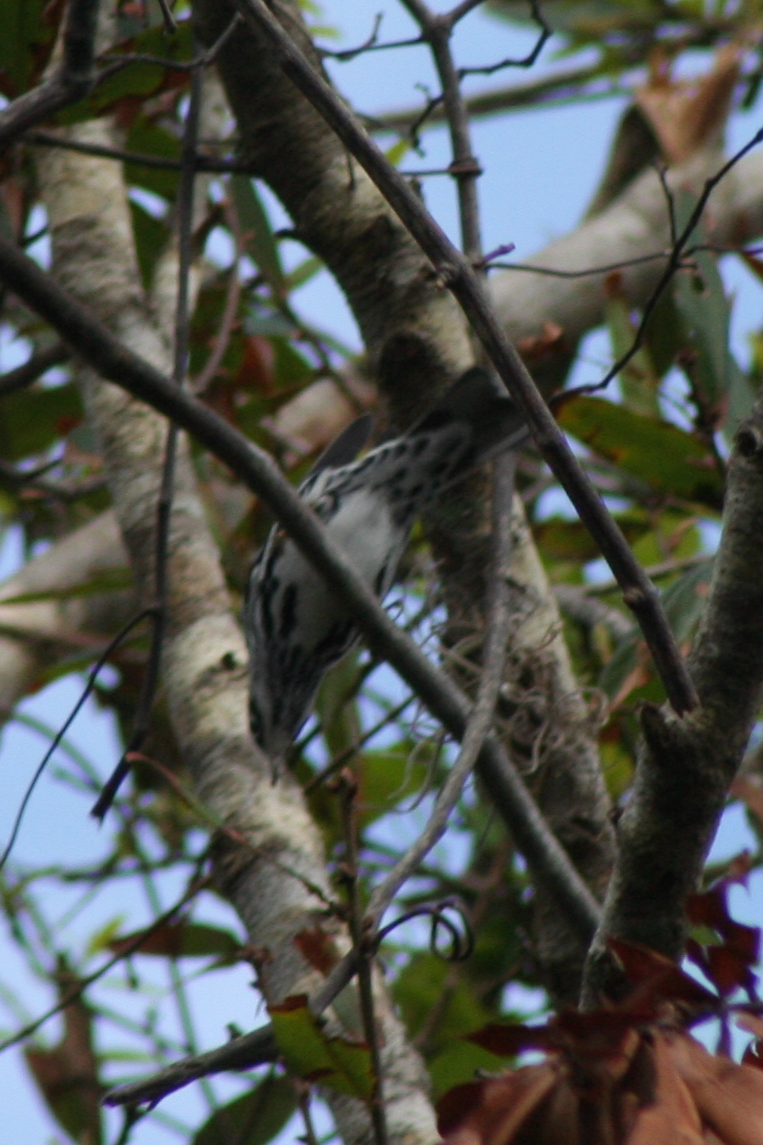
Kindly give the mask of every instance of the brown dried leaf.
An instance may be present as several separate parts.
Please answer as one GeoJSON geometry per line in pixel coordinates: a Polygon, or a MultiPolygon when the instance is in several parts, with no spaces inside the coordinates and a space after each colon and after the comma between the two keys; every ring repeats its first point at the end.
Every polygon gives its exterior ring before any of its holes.
{"type": "Polygon", "coordinates": [[[543,325],[543,333],[538,336],[530,336],[519,339],[516,345],[517,351],[526,363],[535,363],[567,353],[569,349],[566,343],[564,332],[561,326],[546,320],[543,325]]]}
{"type": "Polygon", "coordinates": [[[675,81],[669,75],[669,65],[664,56],[653,56],[652,73],[648,83],[636,92],[636,103],[652,127],[660,143],[664,158],[671,164],[679,164],[687,160],[700,149],[720,139],[730,108],[734,88],[738,78],[742,51],[740,44],[730,44],[718,51],[713,69],[705,75],[696,79],[675,81]]]}
{"type": "Polygon", "coordinates": [[[540,1065],[524,1067],[503,1077],[459,1086],[449,1091],[438,1104],[438,1129],[447,1145],[510,1145],[525,1120],[544,1100],[557,1083],[558,1075],[556,1068],[550,1062],[540,1065]]]}
{"type": "Polygon", "coordinates": [[[652,1057],[655,1071],[654,1101],[638,1109],[627,1139],[627,1145],[704,1145],[701,1122],[695,1105],[687,1088],[677,1072],[671,1056],[669,1046],[662,1034],[658,1033],[654,1037],[652,1057]]]}
{"type": "Polygon", "coordinates": [[[763,1145],[763,1073],[749,1065],[738,1065],[727,1058],[711,1055],[694,1039],[683,1033],[666,1034],[666,1041],[675,1068],[688,1089],[702,1119],[721,1139],[726,1145],[763,1145]]]}

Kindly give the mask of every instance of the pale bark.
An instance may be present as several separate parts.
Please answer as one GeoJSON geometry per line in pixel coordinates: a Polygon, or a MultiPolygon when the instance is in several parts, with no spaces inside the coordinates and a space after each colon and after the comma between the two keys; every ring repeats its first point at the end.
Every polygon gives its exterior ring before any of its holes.
{"type": "MultiPolygon", "coordinates": [[[[543,337],[545,323],[549,322],[563,331],[563,343],[556,344],[547,359],[531,365],[536,379],[544,388],[559,381],[581,336],[604,321],[605,282],[611,271],[565,279],[527,272],[506,270],[493,273],[490,293],[511,340],[543,337]]],[[[555,240],[529,259],[527,264],[549,269],[576,272],[620,263],[670,250],[670,207],[656,170],[650,168],[638,177],[604,211],[584,221],[572,231],[555,240]]],[[[733,168],[713,191],[703,221],[707,240],[719,246],[739,247],[763,234],[763,152],[752,152],[733,168]]],[[[725,155],[715,146],[698,152],[688,163],[667,172],[666,181],[674,193],[682,189],[696,196],[702,191],[705,181],[722,167],[725,155]]],[[[624,266],[618,272],[622,293],[635,306],[643,306],[650,296],[665,265],[664,257],[635,266],[624,266]]]]}
{"type": "Polygon", "coordinates": [[[129,591],[100,591],[66,597],[66,592],[94,581],[105,571],[127,569],[127,558],[113,513],[107,512],[53,544],[48,550],[29,561],[15,574],[0,585],[0,721],[4,720],[44,670],[61,657],[78,650],[99,651],[136,609],[135,595],[129,591]],[[48,593],[50,599],[4,604],[5,599],[48,593]]]}
{"type": "MultiPolygon", "coordinates": [[[[180,750],[209,814],[246,841],[235,845],[224,832],[218,837],[216,869],[220,886],[239,912],[253,947],[263,954],[259,982],[268,1001],[316,989],[320,975],[305,961],[294,940],[302,929],[320,927],[340,954],[348,945],[340,926],[325,909],[330,894],[320,833],[309,817],[298,785],[287,780],[273,787],[268,765],[252,744],[246,713],[246,651],[239,627],[232,614],[216,548],[207,526],[186,447],[180,447],[168,554],[169,624],[162,658],[164,689],[180,750]]],[[[117,167],[102,160],[52,150],[40,158],[40,178],[49,216],[56,276],[95,311],[127,345],[165,371],[170,364],[170,347],[157,328],[142,295],[132,244],[126,198],[117,167]]],[[[167,426],[161,417],[83,370],[87,413],[99,437],[116,512],[143,600],[152,598],[155,513],[167,426]]],[[[384,1042],[385,1079],[391,1140],[425,1144],[437,1139],[420,1061],[409,1046],[380,987],[376,1000],[384,1042]]],[[[348,1142],[368,1139],[368,1117],[360,1103],[340,1101],[335,1110],[341,1134],[348,1142]]],[[[101,121],[73,129],[78,138],[110,143],[108,127],[101,121]]]]}

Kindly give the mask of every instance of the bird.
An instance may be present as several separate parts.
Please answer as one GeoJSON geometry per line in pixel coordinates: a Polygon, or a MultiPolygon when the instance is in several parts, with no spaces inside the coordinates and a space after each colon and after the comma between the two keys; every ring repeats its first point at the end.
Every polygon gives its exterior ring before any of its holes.
{"type": "MultiPolygon", "coordinates": [[[[372,420],[369,414],[355,422],[329,446],[299,488],[299,495],[326,527],[330,537],[381,601],[392,586],[413,525],[422,510],[443,492],[503,449],[517,448],[529,435],[521,412],[497,379],[479,366],[467,370],[405,433],[387,440],[354,461],[370,433],[372,420]]],[[[252,566],[245,591],[244,626],[250,657],[249,715],[253,739],[270,759],[273,781],[277,782],[288,752],[310,713],[324,674],[358,642],[359,632],[329,584],[305,558],[281,525],[275,524],[252,566]]]]}

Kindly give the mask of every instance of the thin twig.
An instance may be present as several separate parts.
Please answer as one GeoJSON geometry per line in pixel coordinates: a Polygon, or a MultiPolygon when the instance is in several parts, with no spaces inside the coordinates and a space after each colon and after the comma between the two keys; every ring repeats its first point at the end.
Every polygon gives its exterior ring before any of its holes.
{"type": "Polygon", "coordinates": [[[371,32],[365,41],[357,47],[350,49],[334,50],[323,48],[317,49],[322,58],[333,58],[340,62],[347,62],[368,51],[377,44],[379,30],[383,19],[383,13],[380,12],[376,14],[371,32]]]}
{"type": "MultiPolygon", "coordinates": [[[[141,152],[135,152],[110,146],[67,139],[42,130],[27,132],[23,141],[28,144],[58,148],[160,170],[182,171],[182,163],[180,159],[173,159],[141,152]]],[[[231,159],[219,159],[200,153],[196,153],[193,160],[195,171],[225,174],[252,174],[252,164],[231,159]]]]}
{"type": "Polygon", "coordinates": [[[481,172],[472,152],[468,118],[460,88],[459,74],[455,66],[449,43],[453,24],[449,17],[435,16],[421,0],[400,0],[419,25],[424,40],[429,43],[442,88],[445,113],[450,133],[453,159],[451,166],[458,188],[459,211],[463,253],[474,266],[480,261],[482,253],[479,231],[479,213],[476,182],[481,172]]]}
{"type": "MultiPolygon", "coordinates": [[[[612,366],[601,381],[593,385],[580,387],[569,392],[570,396],[582,393],[588,394],[602,390],[623,370],[637,353],[643,344],[648,323],[662,295],[680,266],[690,239],[699,224],[713,190],[743,157],[763,141],[763,129],[759,129],[752,138],[729,159],[714,175],[707,179],[687,222],[680,234],[675,239],[665,267],[643,310],[640,322],[630,347],[612,366]]],[[[671,232],[675,229],[672,199],[668,201],[671,232]]]]}
{"type": "Polygon", "coordinates": [[[195,880],[173,906],[152,921],[150,925],[138,933],[113,956],[94,972],[82,979],[44,1013],[7,1038],[0,1042],[0,1053],[9,1048],[29,1038],[52,1017],[60,1013],[80,997],[89,986],[103,977],[114,966],[138,949],[145,940],[172,920],[175,915],[203,889],[209,885],[210,880],[205,878],[195,880]]]}
{"type": "Polygon", "coordinates": [[[511,556],[511,531],[514,465],[512,456],[507,454],[495,459],[493,479],[492,545],[493,549],[485,624],[486,634],[481,677],[476,701],[468,720],[459,755],[438,795],[429,820],[418,838],[372,893],[367,910],[367,925],[374,931],[378,929],[382,917],[400,887],[411,875],[445,832],[450,814],[461,796],[463,787],[475,764],[491,725],[503,676],[505,649],[511,625],[508,585],[511,556]]]}
{"type": "MultiPolygon", "coordinates": [[[[560,101],[621,97],[628,94],[628,90],[610,81],[601,91],[581,92],[579,88],[593,80],[599,79],[601,75],[601,64],[596,64],[557,72],[531,82],[503,87],[466,97],[466,107],[471,118],[524,108],[530,106],[549,106],[552,100],[560,101]]],[[[405,108],[383,112],[369,120],[371,130],[381,130],[409,132],[413,124],[419,121],[420,109],[405,108]]],[[[445,117],[442,108],[434,108],[432,115],[433,124],[442,121],[445,117]]]]}
{"type": "MultiPolygon", "coordinates": [[[[154,577],[154,608],[150,647],[130,739],[121,758],[104,787],[91,811],[92,816],[102,821],[130,768],[130,756],[139,751],[149,732],[159,680],[163,641],[167,627],[168,565],[168,552],[179,427],[170,421],[167,433],[156,519],[154,577]]],[[[184,131],[181,159],[182,167],[177,203],[179,257],[173,369],[173,380],[178,389],[182,388],[186,373],[189,348],[189,280],[192,257],[191,243],[193,218],[194,163],[204,71],[199,67],[192,75],[191,92],[184,131]]]]}
{"type": "Polygon", "coordinates": [[[0,376],[0,397],[5,396],[24,388],[33,383],[49,369],[66,361],[71,357],[71,351],[61,341],[57,341],[51,346],[33,353],[25,363],[11,370],[0,376]]]}
{"type": "Polygon", "coordinates": [[[522,58],[508,57],[492,65],[459,68],[459,79],[471,75],[491,75],[500,70],[510,67],[516,67],[529,69],[534,65],[547,41],[552,36],[552,31],[542,14],[539,0],[529,0],[532,18],[540,29],[538,38],[530,51],[522,58]]]}
{"type": "Polygon", "coordinates": [[[225,207],[225,212],[229,227],[234,238],[235,250],[222,314],[212,351],[199,374],[192,379],[190,387],[194,393],[204,393],[215,377],[228,347],[236,318],[241,294],[241,281],[237,272],[243,251],[242,237],[236,214],[228,201],[225,207]]]}

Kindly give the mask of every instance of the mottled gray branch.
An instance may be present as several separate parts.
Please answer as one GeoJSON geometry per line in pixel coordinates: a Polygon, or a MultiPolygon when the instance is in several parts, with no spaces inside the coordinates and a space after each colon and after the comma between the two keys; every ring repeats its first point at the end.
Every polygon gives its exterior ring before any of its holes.
{"type": "Polygon", "coordinates": [[[737,771],[763,698],[763,579],[760,574],[763,533],[763,403],[759,403],[737,432],[729,467],[722,536],[705,611],[688,663],[702,704],[681,721],[665,707],[645,706],[641,719],[644,736],[634,785],[618,827],[620,852],[587,968],[585,998],[590,1003],[602,994],[615,995],[623,988],[622,978],[604,944],[609,934],[648,945],[676,959],[681,957],[685,935],[684,903],[688,894],[695,890],[724,805],[729,785],[737,771]]]}

